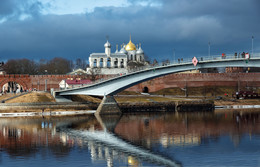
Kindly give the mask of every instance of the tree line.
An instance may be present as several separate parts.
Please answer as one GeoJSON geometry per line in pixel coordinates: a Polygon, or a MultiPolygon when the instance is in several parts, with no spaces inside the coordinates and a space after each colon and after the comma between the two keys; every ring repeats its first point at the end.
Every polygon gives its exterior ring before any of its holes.
{"type": "MultiPolygon", "coordinates": [[[[6,74],[20,74],[39,75],[47,75],[54,74],[52,75],[61,74],[66,74],[70,72],[74,69],[84,69],[84,70],[89,66],[86,62],[86,60],[78,58],[74,61],[59,57],[56,57],[50,60],[42,59],[38,61],[30,60],[25,58],[21,59],[11,59],[4,63],[4,64],[0,65],[1,69],[0,70],[4,70],[6,74]]],[[[145,55],[145,60],[147,64],[154,66],[158,66],[158,62],[155,58],[152,62],[147,55],[146,57],[145,55]]],[[[134,68],[146,65],[144,64],[129,62],[128,65],[129,69],[134,68]]],[[[169,61],[170,60],[166,60],[162,62],[168,63],[169,61]]],[[[96,69],[95,71],[94,69],[95,73],[97,73],[96,69]]]]}
{"type": "Polygon", "coordinates": [[[66,74],[70,72],[74,69],[80,68],[85,70],[88,65],[87,64],[85,60],[77,58],[75,62],[64,58],[59,57],[55,57],[54,59],[48,60],[42,59],[38,61],[31,60],[27,59],[11,59],[6,62],[3,66],[3,70],[8,74],[25,74],[36,75],[57,74],[66,74]]]}

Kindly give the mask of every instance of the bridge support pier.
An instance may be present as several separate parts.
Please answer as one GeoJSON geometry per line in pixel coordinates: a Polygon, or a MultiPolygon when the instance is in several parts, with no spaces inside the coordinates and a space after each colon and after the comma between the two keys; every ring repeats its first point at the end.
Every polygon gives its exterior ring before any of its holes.
{"type": "Polygon", "coordinates": [[[102,115],[109,114],[121,114],[120,108],[119,107],[116,101],[113,96],[104,96],[103,100],[102,101],[98,107],[96,112],[95,115],[98,114],[102,115]]]}

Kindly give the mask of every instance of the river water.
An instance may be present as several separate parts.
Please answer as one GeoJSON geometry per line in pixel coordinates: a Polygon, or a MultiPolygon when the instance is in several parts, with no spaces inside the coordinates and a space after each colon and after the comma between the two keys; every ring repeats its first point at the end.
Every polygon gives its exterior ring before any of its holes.
{"type": "Polygon", "coordinates": [[[59,117],[13,118],[0,118],[0,166],[9,167],[43,167],[60,166],[64,167],[111,166],[201,166],[242,166],[240,167],[250,166],[255,167],[260,165],[260,112],[242,112],[242,110],[238,110],[234,113],[222,111],[213,113],[199,112],[194,113],[134,114],[130,114],[119,116],[107,116],[97,117],[88,115],[84,116],[59,117]]]}

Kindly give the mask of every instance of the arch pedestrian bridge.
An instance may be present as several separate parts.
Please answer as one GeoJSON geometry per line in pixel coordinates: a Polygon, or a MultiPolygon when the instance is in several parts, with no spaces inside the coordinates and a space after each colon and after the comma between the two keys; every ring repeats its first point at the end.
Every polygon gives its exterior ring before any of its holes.
{"type": "Polygon", "coordinates": [[[170,74],[175,73],[192,70],[198,69],[209,68],[234,67],[260,67],[260,53],[258,53],[248,59],[242,58],[232,55],[224,57],[219,56],[217,57],[212,57],[208,58],[208,57],[198,59],[198,62],[196,66],[193,63],[191,58],[188,60],[177,63],[154,67],[149,67],[145,69],[120,76],[89,85],[83,86],[79,88],[75,88],[63,90],[55,91],[53,93],[54,96],[79,95],[88,95],[99,96],[110,95],[112,96],[122,91],[123,90],[128,88],[139,83],[159,77],[170,74]]]}

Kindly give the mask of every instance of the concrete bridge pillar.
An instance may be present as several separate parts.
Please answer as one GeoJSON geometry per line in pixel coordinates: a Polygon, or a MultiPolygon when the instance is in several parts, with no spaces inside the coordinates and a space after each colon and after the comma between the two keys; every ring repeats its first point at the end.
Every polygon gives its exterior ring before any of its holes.
{"type": "Polygon", "coordinates": [[[102,101],[98,107],[97,111],[96,111],[95,115],[100,114],[100,115],[111,114],[121,114],[120,108],[119,107],[116,101],[113,96],[104,96],[103,100],[102,101]]]}

